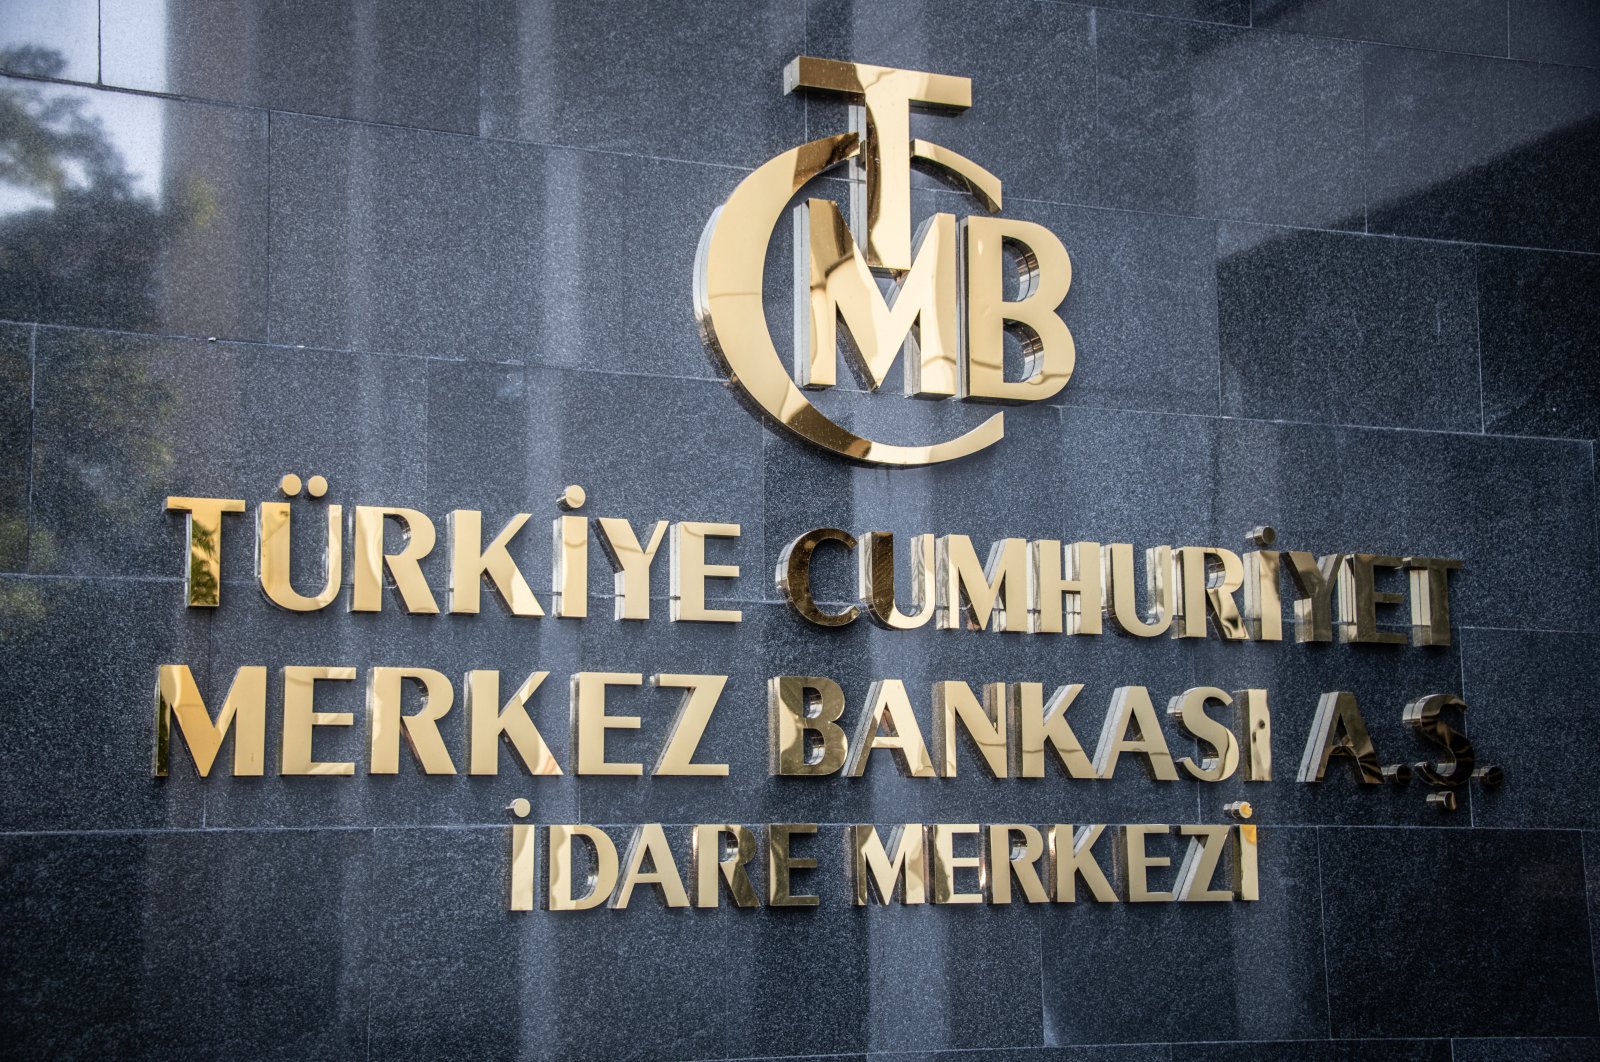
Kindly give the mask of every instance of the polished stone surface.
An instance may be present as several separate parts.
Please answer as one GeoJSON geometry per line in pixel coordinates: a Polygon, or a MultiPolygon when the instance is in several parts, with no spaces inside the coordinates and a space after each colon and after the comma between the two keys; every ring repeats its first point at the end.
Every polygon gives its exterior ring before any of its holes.
{"type": "Polygon", "coordinates": [[[6,962],[0,983],[8,1004],[0,1023],[9,1050],[21,1057],[247,1057],[280,1059],[350,1057],[366,1049],[370,971],[367,922],[372,884],[367,831],[210,832],[11,836],[0,838],[0,905],[8,956],[51,955],[52,964],[6,962]]]}
{"type": "Polygon", "coordinates": [[[131,580],[44,580],[5,576],[0,577],[0,674],[10,688],[24,692],[32,701],[12,714],[0,753],[0,831],[190,828],[202,825],[205,794],[187,765],[164,781],[151,778],[152,709],[156,669],[162,663],[186,663],[203,675],[208,659],[209,616],[183,615],[177,607],[178,593],[131,580]]]}
{"type": "Polygon", "coordinates": [[[1584,939],[1569,928],[1585,920],[1584,859],[1577,833],[1503,830],[1434,831],[1349,829],[1320,831],[1329,997],[1333,1036],[1418,1036],[1595,1035],[1599,1033],[1592,956],[1584,939]],[[1426,991],[1396,991],[1402,985],[1426,986],[1426,991]]]}
{"type": "Polygon", "coordinates": [[[1482,338],[1483,394],[1485,430],[1498,433],[1590,438],[1600,437],[1600,364],[1594,356],[1595,337],[1600,331],[1600,260],[1590,256],[1493,249],[1479,251],[1478,284],[1482,338]]]}
{"type": "Polygon", "coordinates": [[[1257,28],[1377,42],[1384,44],[1504,56],[1507,42],[1508,6],[1500,0],[1426,0],[1392,4],[1381,0],[1252,0],[1251,24],[1257,28]]]}
{"type": "MultiPolygon", "coordinates": [[[[1292,622],[1286,626],[1288,640],[1281,644],[1208,642],[1196,653],[1195,682],[1229,691],[1266,689],[1272,722],[1272,781],[1246,782],[1243,771],[1223,783],[1197,786],[1202,821],[1222,821],[1226,804],[1244,799],[1257,808],[1264,824],[1464,828],[1472,825],[1472,815],[1465,804],[1451,815],[1425,803],[1429,790],[1418,781],[1406,787],[1361,784],[1349,758],[1332,757],[1324,781],[1304,784],[1296,780],[1322,693],[1341,690],[1353,694],[1382,764],[1415,763],[1433,750],[1403,723],[1403,708],[1412,700],[1433,693],[1462,693],[1460,646],[1423,650],[1400,647],[1294,643],[1292,622]]],[[[1215,711],[1219,719],[1238,720],[1238,708],[1215,711]]],[[[1501,760],[1513,758],[1514,750],[1500,741],[1501,760]]],[[[1475,715],[1466,721],[1475,736],[1480,719],[1475,715]]]]}
{"type": "Polygon", "coordinates": [[[1592,464],[1587,443],[1407,431],[1402,432],[1223,421],[1216,447],[1216,515],[1211,534],[1216,541],[1240,541],[1249,528],[1264,524],[1277,528],[1280,549],[1342,550],[1461,558],[1464,567],[1451,576],[1452,620],[1465,625],[1592,629],[1596,615],[1592,464]],[[1547,547],[1551,542],[1569,545],[1557,551],[1547,547]]]}
{"type": "Polygon", "coordinates": [[[1111,9],[1206,22],[1212,22],[1235,25],[1248,25],[1251,19],[1250,0],[1110,0],[1094,5],[1103,9],[1111,9]]]}
{"type": "MultiPolygon", "coordinates": [[[[1046,1043],[1051,1044],[1210,1040],[1312,1039],[1327,1035],[1326,986],[1321,948],[1317,843],[1315,831],[1285,828],[1273,831],[1262,828],[1261,899],[1258,903],[1103,905],[1084,900],[1069,909],[1050,912],[1044,926],[1046,1043]],[[1176,956],[1205,958],[1201,966],[1175,971],[1176,956]]],[[[1175,834],[1163,852],[1178,862],[1183,851],[1175,834]]],[[[1156,870],[1151,886],[1164,889],[1172,879],[1156,870]]]]}
{"type": "Polygon", "coordinates": [[[1459,1038],[1450,1042],[1454,1059],[1459,1062],[1585,1062],[1600,1057],[1600,1040],[1592,1038],[1541,1038],[1471,1039],[1459,1038]]]}
{"type": "Polygon", "coordinates": [[[1209,415],[1218,409],[1215,227],[1210,222],[1116,211],[1071,208],[1031,202],[1012,202],[1005,213],[1045,225],[1060,237],[1073,262],[1073,282],[1061,311],[1073,334],[1077,357],[1072,382],[1053,400],[1062,404],[1209,415]]]}
{"type": "Polygon", "coordinates": [[[1367,221],[1372,232],[1571,250],[1600,251],[1600,207],[1588,193],[1600,124],[1600,72],[1496,59],[1393,48],[1373,48],[1364,57],[1367,221]]]}
{"type": "Polygon", "coordinates": [[[6,134],[28,144],[28,162],[0,173],[0,318],[228,338],[261,338],[265,332],[267,261],[261,251],[267,238],[267,118],[261,113],[0,76],[0,106],[12,114],[16,132],[6,134]]]}
{"type": "Polygon", "coordinates": [[[27,553],[32,424],[31,396],[33,328],[0,325],[0,570],[15,571],[25,564],[27,553]]]}
{"type": "Polygon", "coordinates": [[[482,133],[489,136],[751,168],[806,139],[804,102],[782,94],[782,70],[791,59],[806,52],[805,6],[778,1],[676,0],[644,4],[616,0],[579,4],[550,0],[491,0],[481,5],[482,133]]]}
{"type": "Polygon", "coordinates": [[[1503,766],[1507,780],[1501,788],[1473,792],[1473,823],[1496,827],[1595,829],[1600,826],[1600,796],[1588,782],[1589,763],[1586,752],[1600,736],[1588,707],[1600,693],[1600,661],[1594,636],[1570,633],[1475,630],[1464,632],[1463,677],[1469,708],[1467,727],[1481,762],[1503,766]]]}
{"type": "Polygon", "coordinates": [[[1472,249],[1452,245],[1229,224],[1219,228],[1217,260],[1218,310],[1222,367],[1222,409],[1227,414],[1254,418],[1477,431],[1482,427],[1477,392],[1479,319],[1472,249]]]}
{"type": "Polygon", "coordinates": [[[1323,1042],[1303,1041],[1263,1042],[1240,1044],[1173,1044],[1172,1062],[1347,1062],[1452,1062],[1452,1042],[1415,1040],[1352,1040],[1323,1042]]]}
{"type": "Polygon", "coordinates": [[[98,0],[9,0],[5,8],[5,18],[0,23],[0,71],[94,83],[98,80],[100,43],[98,0]]]}
{"type": "Polygon", "coordinates": [[[285,116],[273,120],[272,337],[275,341],[663,375],[711,377],[713,369],[697,337],[689,294],[694,248],[708,216],[739,178],[733,170],[285,116]]]}
{"type": "Polygon", "coordinates": [[[102,0],[103,80],[108,85],[299,112],[476,133],[479,107],[478,34],[474,0],[203,0],[102,0]]]}
{"type": "MultiPolygon", "coordinates": [[[[324,475],[330,482],[329,502],[399,504],[416,500],[424,489],[426,364],[416,359],[367,357],[259,346],[159,339],[47,328],[39,333],[36,357],[33,498],[29,567],[34,572],[177,578],[183,573],[184,520],[163,510],[168,495],[274,500],[283,474],[324,475]]],[[[223,579],[250,579],[250,524],[236,516],[223,526],[223,579]]],[[[181,587],[175,582],[161,592],[181,601],[181,587]]]]}
{"type": "MultiPolygon", "coordinates": [[[[1096,130],[1092,170],[1084,187],[1091,203],[1128,209],[1326,228],[1362,228],[1361,130],[1362,126],[1361,50],[1349,43],[1099,12],[1096,31],[1096,130]]],[[[1086,196],[1075,187],[1065,186],[1045,197],[1084,202],[1086,196]]]]}
{"type": "MultiPolygon", "coordinates": [[[[957,74],[973,80],[973,107],[958,117],[912,113],[911,134],[941,144],[982,165],[1003,182],[1005,195],[1072,203],[1085,202],[1094,164],[1096,47],[1090,11],[1079,7],[1025,0],[996,0],[978,7],[955,0],[818,0],[808,6],[806,46],[810,54],[873,64],[957,74]]],[[[844,107],[819,96],[807,106],[808,133],[814,137],[849,129],[844,107]]]]}
{"type": "MultiPolygon", "coordinates": [[[[22,1057],[846,1059],[1012,1062],[1599,1058],[1600,809],[1591,780],[1597,588],[1594,132],[1600,97],[1590,6],[1558,0],[1374,3],[1369,0],[1023,0],[599,1],[147,0],[0,2],[0,670],[10,692],[0,757],[0,1053],[22,1057]],[[917,114],[914,133],[961,152],[1005,181],[1005,212],[1057,233],[1075,268],[1062,314],[1078,345],[1073,381],[1048,404],[1007,408],[1003,443],[952,466],[888,471],[847,465],[777,434],[741,409],[699,339],[690,296],[695,249],[708,217],[756,163],[848,124],[838,101],[781,94],[782,66],[801,52],[970,76],[975,106],[961,116],[917,114]],[[783,602],[773,571],[785,543],[815,526],[896,534],[903,605],[910,535],[969,534],[981,555],[1003,537],[1246,548],[1245,531],[1263,523],[1286,548],[1456,556],[1451,648],[1312,645],[811,626],[783,602]],[[1067,718],[1091,748],[1118,686],[1145,686],[1156,706],[1194,685],[1268,689],[1273,713],[1273,781],[1154,782],[1126,755],[1112,779],[996,779],[963,742],[954,778],[910,779],[880,750],[861,778],[775,778],[769,773],[767,679],[782,673],[836,678],[853,727],[876,679],[904,681],[919,730],[932,733],[934,682],[1083,684],[1067,718]],[[1241,797],[1257,807],[1264,897],[1255,904],[854,907],[843,853],[850,823],[1218,823],[1241,797]],[[532,514],[510,551],[548,614],[407,615],[390,587],[377,614],[350,613],[348,583],[333,608],[291,617],[256,586],[251,514],[227,518],[220,609],[183,608],[183,519],[163,510],[170,493],[270,500],[284,472],[330,477],[327,500],[295,502],[295,585],[311,587],[325,504],[415,506],[440,532],[422,572],[448,608],[447,513],[479,509],[491,534],[516,513],[532,514]],[[694,822],[814,822],[816,909],[667,910],[647,885],[625,911],[507,912],[511,802],[529,798],[532,823],[597,823],[621,847],[640,822],[662,822],[684,873],[694,822]],[[615,621],[610,564],[591,543],[585,620],[549,615],[555,497],[573,482],[589,491],[581,516],[738,523],[711,558],[741,569],[707,596],[741,624],[671,623],[666,553],[654,565],[648,622],[615,621]],[[502,755],[497,778],[427,776],[403,741],[396,775],[372,776],[368,686],[380,665],[436,669],[454,689],[439,729],[454,767],[466,767],[466,672],[499,670],[501,701],[530,673],[548,671],[528,710],[564,774],[529,778],[502,755]],[[729,765],[728,777],[574,777],[570,677],[591,670],[728,676],[695,758],[729,765]],[[1319,785],[1295,781],[1318,696],[1353,692],[1385,763],[1431,755],[1400,713],[1419,694],[1460,692],[1479,757],[1507,771],[1498,792],[1470,786],[1453,815],[1426,804],[1427,787],[1361,787],[1340,762],[1319,785]],[[165,780],[150,773],[154,671],[184,662],[213,712],[241,665],[268,668],[267,776],[198,778],[182,735],[165,780]],[[353,764],[355,777],[281,777],[284,666],[353,667],[356,679],[318,684],[318,759],[353,764]]],[[[996,409],[900,398],[898,369],[878,395],[854,382],[810,397],[833,419],[873,437],[910,444],[951,437],[996,409]]],[[[672,689],[614,687],[607,758],[653,766],[679,702],[672,689]]],[[[792,345],[793,235],[786,219],[771,235],[762,283],[777,349],[792,345]]],[[[816,556],[815,589],[832,608],[856,597],[853,558],[831,546],[816,556]]],[[[973,212],[971,197],[918,174],[913,210],[973,212]]],[[[803,193],[844,201],[848,183],[829,178],[803,193]]],[[[1164,720],[1175,757],[1200,750],[1164,720]]]]}
{"type": "Polygon", "coordinates": [[[1508,7],[1510,17],[1509,52],[1512,57],[1590,67],[1600,66],[1600,10],[1585,0],[1523,0],[1508,7]]]}

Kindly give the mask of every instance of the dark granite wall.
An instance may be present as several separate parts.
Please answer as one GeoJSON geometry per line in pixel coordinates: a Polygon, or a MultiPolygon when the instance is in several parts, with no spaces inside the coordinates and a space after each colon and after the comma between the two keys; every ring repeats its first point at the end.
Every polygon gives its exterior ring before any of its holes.
{"type": "MultiPolygon", "coordinates": [[[[974,1059],[1571,1059],[1600,1057],[1593,929],[1600,928],[1600,789],[1586,764],[1600,742],[1595,441],[1600,432],[1600,5],[1581,0],[1111,0],[1100,6],[1014,0],[648,0],[0,0],[0,675],[0,1052],[23,1057],[717,1058],[971,1052],[974,1059]],[[803,53],[970,75],[976,104],[966,116],[917,119],[917,132],[970,156],[1006,180],[1007,212],[1052,227],[1073,255],[1077,374],[1052,405],[1014,410],[1002,445],[950,468],[893,472],[847,467],[771,435],[736,406],[703,353],[689,307],[693,248],[708,214],[753,165],[844,124],[840,108],[780,94],[782,65],[803,53]],[[1290,548],[1459,556],[1450,649],[1231,644],[805,628],[774,596],[768,566],[784,542],[811,526],[1232,546],[1263,522],[1290,548]],[[211,698],[240,664],[386,664],[553,672],[535,714],[566,764],[565,675],[576,669],[730,674],[701,758],[732,763],[732,780],[424,779],[406,759],[396,778],[197,780],[182,751],[170,780],[151,779],[151,696],[157,663],[188,662],[211,698]],[[329,476],[332,500],[551,517],[562,485],[584,484],[593,514],[741,523],[738,627],[613,623],[598,550],[587,622],[463,617],[278,613],[253,589],[248,529],[229,524],[221,609],[182,608],[182,521],[161,511],[167,493],[267,499],[288,471],[329,476]],[[1273,695],[1277,780],[1269,785],[1114,782],[906,781],[879,764],[863,781],[774,781],[765,775],[765,676],[829,673],[858,705],[872,677],[905,677],[925,723],[932,679],[1083,681],[1079,731],[1093,733],[1113,685],[1267,687],[1273,695]],[[1263,895],[1259,904],[854,909],[839,871],[840,824],[869,821],[1214,822],[1242,795],[1261,811],[1263,895]],[[506,913],[507,801],[520,795],[542,822],[820,821],[824,906],[812,911],[667,911],[643,893],[629,913],[506,913]],[[1360,791],[1342,770],[1318,788],[1292,781],[1318,692],[1355,691],[1386,760],[1421,758],[1400,707],[1428,691],[1462,693],[1472,739],[1509,780],[1445,814],[1411,790],[1360,791]]],[[[828,408],[904,438],[929,437],[968,412],[842,392],[828,408]]],[[[638,693],[647,732],[613,736],[617,753],[645,755],[672,703],[664,690],[638,693]]],[[[321,757],[361,759],[366,729],[319,734],[321,757]]],[[[525,536],[530,574],[548,565],[547,537],[525,536]]],[[[327,708],[359,711],[359,691],[332,689],[327,708]]],[[[919,207],[970,208],[928,186],[919,207]]]]}

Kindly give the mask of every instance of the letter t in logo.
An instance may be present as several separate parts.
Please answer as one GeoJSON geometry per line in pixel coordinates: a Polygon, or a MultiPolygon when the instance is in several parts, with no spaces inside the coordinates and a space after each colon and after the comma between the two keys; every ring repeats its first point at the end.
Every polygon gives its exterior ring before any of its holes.
{"type": "Polygon", "coordinates": [[[862,151],[851,163],[858,179],[852,199],[852,225],[859,231],[866,220],[866,261],[875,269],[902,272],[912,268],[910,186],[911,141],[909,115],[914,102],[959,112],[971,106],[971,80],[966,78],[799,56],[787,66],[784,76],[785,93],[801,88],[841,93],[851,97],[850,117],[852,130],[861,136],[862,151]]]}

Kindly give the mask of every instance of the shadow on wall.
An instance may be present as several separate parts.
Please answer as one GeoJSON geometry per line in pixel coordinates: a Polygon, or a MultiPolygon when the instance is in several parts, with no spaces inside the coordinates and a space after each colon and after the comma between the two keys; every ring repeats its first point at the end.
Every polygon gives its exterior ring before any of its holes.
{"type": "MultiPolygon", "coordinates": [[[[23,321],[41,319],[40,307],[70,307],[72,319],[114,320],[129,328],[155,329],[159,323],[158,252],[174,234],[204,223],[203,197],[187,196],[165,209],[139,183],[82,97],[61,94],[48,84],[8,80],[0,88],[0,315],[23,321]]],[[[61,347],[47,396],[57,422],[57,436],[73,440],[71,459],[51,463],[51,474],[76,476],[98,511],[92,517],[109,523],[149,518],[133,505],[147,494],[128,474],[146,483],[164,473],[171,460],[162,429],[176,398],[166,383],[152,377],[144,361],[118,355],[115,336],[81,332],[61,347]]],[[[30,528],[27,510],[0,513],[0,544],[8,555],[27,553],[29,570],[48,569],[56,552],[50,531],[30,528]]],[[[42,604],[30,584],[14,583],[0,595],[0,630],[16,635],[41,614],[42,604]]],[[[43,77],[59,75],[65,64],[59,53],[34,47],[0,53],[5,68],[43,77]]],[[[44,467],[36,440],[32,468],[44,467]]]]}

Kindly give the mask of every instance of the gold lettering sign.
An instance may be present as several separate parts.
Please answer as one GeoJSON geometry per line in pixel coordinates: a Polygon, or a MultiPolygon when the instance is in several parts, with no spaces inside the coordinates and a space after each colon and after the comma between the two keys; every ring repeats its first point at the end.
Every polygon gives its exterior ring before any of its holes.
{"type": "Polygon", "coordinates": [[[982,167],[946,148],[910,137],[909,116],[913,104],[957,112],[971,105],[971,82],[965,78],[800,56],[785,71],[785,92],[800,89],[844,95],[850,102],[852,131],[824,137],[779,154],[745,178],[707,223],[697,252],[694,298],[707,347],[743,401],[766,421],[836,456],[874,465],[917,466],[950,461],[990,447],[1005,434],[1002,412],[955,438],[922,445],[891,444],[866,438],[826,417],[804,391],[836,386],[840,347],[863,388],[878,392],[904,349],[904,393],[910,397],[1021,404],[1051,398],[1068,382],[1075,364],[1074,338],[1056,312],[1071,285],[1071,258],[1055,235],[1038,224],[996,216],[936,214],[911,232],[911,164],[929,168],[972,194],[991,215],[1001,209],[1001,181],[982,167]],[[853,182],[850,226],[830,199],[809,199],[794,209],[797,252],[794,377],[789,375],[766,326],[762,279],[770,238],[788,201],[814,179],[846,162],[853,182]],[[1004,298],[1007,245],[1021,249],[1017,299],[1004,298]],[[1006,379],[1004,352],[1008,334],[1022,343],[1023,378],[1006,379]],[[879,275],[894,282],[887,299],[877,285],[879,275]],[[839,342],[841,321],[851,342],[839,342]]]}

